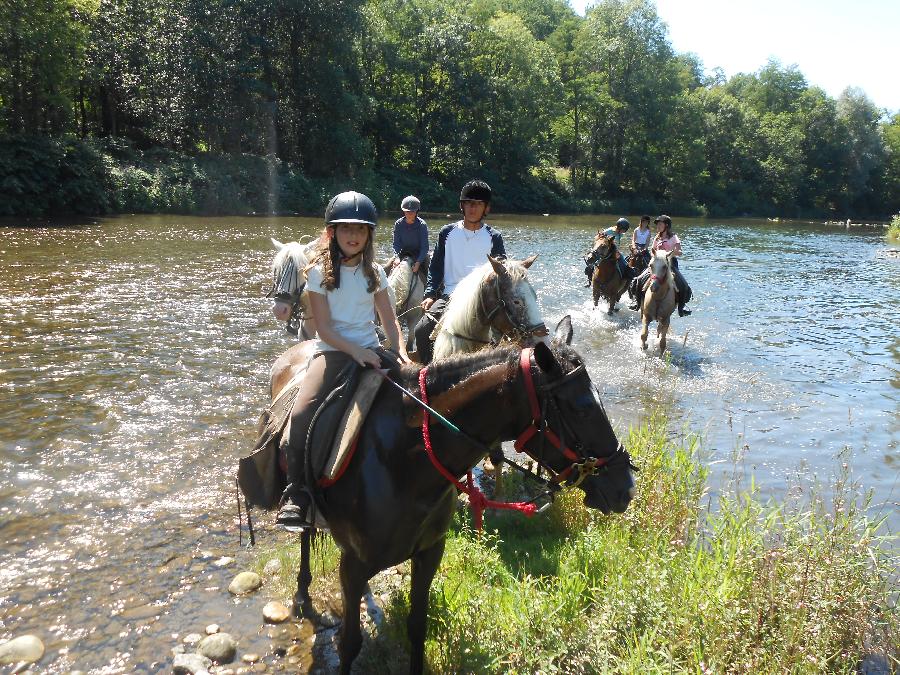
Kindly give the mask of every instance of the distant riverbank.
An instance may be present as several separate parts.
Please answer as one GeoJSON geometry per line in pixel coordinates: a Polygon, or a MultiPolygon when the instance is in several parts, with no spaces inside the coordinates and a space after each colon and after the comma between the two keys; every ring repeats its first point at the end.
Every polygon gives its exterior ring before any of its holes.
{"type": "MultiPolygon", "coordinates": [[[[417,194],[426,212],[456,212],[458,189],[469,176],[443,182],[415,173],[393,168],[359,170],[354,176],[319,178],[305,175],[297,166],[272,156],[200,154],[190,155],[163,148],[141,149],[122,139],[83,140],[73,137],[0,137],[0,184],[4,198],[0,200],[0,216],[28,217],[98,215],[121,213],[208,215],[318,215],[332,195],[351,188],[368,194],[384,213],[399,212],[399,199],[408,194],[417,194]]],[[[504,183],[486,171],[482,176],[494,187],[494,210],[506,213],[668,213],[679,216],[705,216],[706,207],[690,200],[662,203],[644,199],[606,199],[594,194],[573,194],[564,170],[534,170],[520,182],[504,183]]],[[[762,207],[756,213],[728,213],[716,209],[716,216],[779,216],[762,207]]],[[[813,211],[802,215],[810,218],[843,220],[847,215],[813,211]]]]}

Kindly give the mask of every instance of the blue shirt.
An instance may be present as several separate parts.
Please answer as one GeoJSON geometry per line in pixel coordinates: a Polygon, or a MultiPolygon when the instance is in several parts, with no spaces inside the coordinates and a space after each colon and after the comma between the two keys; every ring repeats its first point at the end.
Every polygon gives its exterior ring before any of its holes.
{"type": "Polygon", "coordinates": [[[413,256],[417,262],[422,263],[426,258],[429,248],[427,222],[417,216],[415,220],[411,225],[407,223],[405,217],[400,218],[394,223],[393,240],[393,249],[398,256],[405,254],[413,256]]]}

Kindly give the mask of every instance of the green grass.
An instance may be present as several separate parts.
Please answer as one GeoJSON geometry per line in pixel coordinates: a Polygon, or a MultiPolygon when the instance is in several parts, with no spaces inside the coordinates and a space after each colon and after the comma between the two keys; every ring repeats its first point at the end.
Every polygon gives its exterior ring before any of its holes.
{"type": "MultiPolygon", "coordinates": [[[[658,415],[628,434],[627,444],[640,466],[637,497],[625,514],[605,516],[584,509],[580,491],[565,492],[547,513],[531,519],[488,512],[483,536],[471,531],[469,513],[460,513],[449,535],[446,553],[431,591],[429,635],[426,650],[427,667],[433,673],[784,673],[853,672],[866,655],[880,655],[897,667],[898,619],[895,603],[898,560],[888,538],[878,533],[880,521],[869,520],[867,499],[852,480],[845,462],[830,485],[798,485],[788,503],[764,502],[751,484],[711,498],[697,436],[669,434],[665,417],[658,415]]],[[[376,640],[360,655],[360,673],[402,673],[408,600],[408,583],[388,595],[385,621],[376,640]]],[[[289,598],[294,592],[299,549],[283,545],[260,556],[259,569],[273,556],[282,558],[282,571],[275,593],[289,598]]],[[[316,555],[314,594],[335,594],[337,550],[330,541],[316,555]]],[[[512,494],[517,486],[514,478],[506,484],[512,494]]]]}
{"type": "Polygon", "coordinates": [[[900,213],[892,217],[891,223],[888,229],[887,234],[888,239],[896,240],[900,240],[900,213]]]}
{"type": "MultiPolygon", "coordinates": [[[[427,660],[432,672],[562,673],[727,672],[852,672],[865,655],[879,652],[895,662],[898,626],[890,579],[898,561],[866,514],[867,503],[844,473],[829,487],[827,503],[823,486],[813,486],[802,503],[764,504],[753,488],[717,497],[715,508],[710,508],[697,437],[676,441],[667,435],[665,420],[658,416],[629,435],[628,443],[641,467],[638,496],[625,514],[606,517],[587,512],[575,491],[562,497],[547,516],[526,520],[488,516],[488,525],[498,529],[479,537],[468,528],[468,514],[460,516],[448,542],[446,555],[432,588],[427,660]]],[[[403,648],[408,595],[406,589],[391,596],[381,645],[366,664],[367,672],[389,672],[377,664],[379,655],[403,648]]]]}

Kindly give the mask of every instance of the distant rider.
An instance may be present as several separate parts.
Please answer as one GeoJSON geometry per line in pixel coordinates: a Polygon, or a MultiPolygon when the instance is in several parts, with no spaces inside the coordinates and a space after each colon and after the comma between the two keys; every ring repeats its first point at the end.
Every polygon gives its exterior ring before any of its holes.
{"type": "MultiPolygon", "coordinates": [[[[630,227],[630,222],[623,217],[618,219],[615,225],[603,230],[602,234],[612,238],[616,246],[616,251],[615,256],[617,269],[624,280],[628,280],[634,278],[634,273],[627,264],[625,256],[621,254],[621,241],[624,234],[630,227]]],[[[592,280],[595,267],[597,262],[593,250],[586,260],[585,274],[588,276],[589,285],[592,280]]]]}
{"type": "Polygon", "coordinates": [[[427,277],[427,261],[429,249],[427,222],[417,215],[421,207],[420,199],[413,195],[409,195],[402,200],[401,209],[404,215],[395,221],[393,232],[393,249],[396,255],[395,261],[398,261],[407,256],[412,257],[414,261],[412,269],[414,274],[421,272],[423,279],[427,277]]]}
{"type": "MultiPolygon", "coordinates": [[[[666,215],[660,215],[654,221],[657,227],[657,233],[650,248],[653,253],[657,250],[673,251],[672,271],[676,281],[678,316],[683,317],[693,313],[684,306],[689,302],[692,296],[692,292],[690,287],[679,270],[678,258],[682,255],[681,243],[677,235],[672,232],[672,222],[670,217],[666,215]]],[[[649,267],[633,280],[630,293],[634,299],[629,308],[633,310],[640,310],[644,294],[644,287],[651,274],[649,267]]]]}

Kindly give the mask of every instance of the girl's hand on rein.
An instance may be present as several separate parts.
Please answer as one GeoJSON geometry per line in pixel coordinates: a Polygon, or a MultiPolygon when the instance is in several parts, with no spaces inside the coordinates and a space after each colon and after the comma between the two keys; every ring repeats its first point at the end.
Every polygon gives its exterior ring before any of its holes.
{"type": "Polygon", "coordinates": [[[381,359],[377,353],[370,349],[358,349],[351,356],[362,366],[370,365],[374,368],[381,368],[381,359]]]}

